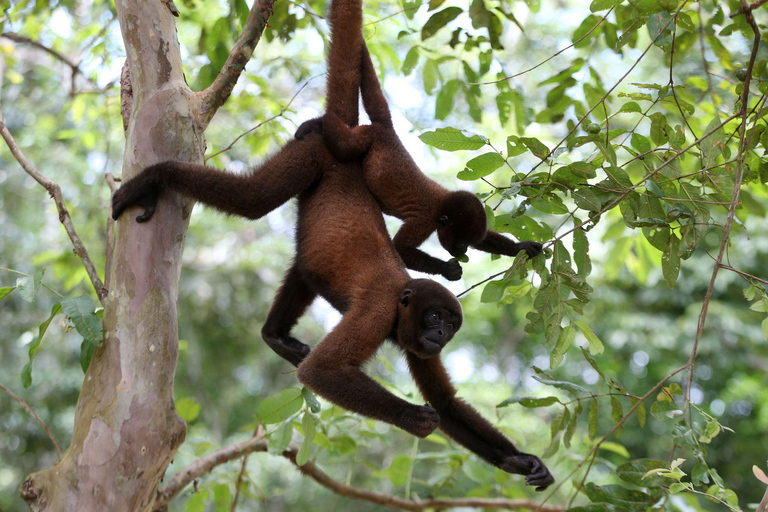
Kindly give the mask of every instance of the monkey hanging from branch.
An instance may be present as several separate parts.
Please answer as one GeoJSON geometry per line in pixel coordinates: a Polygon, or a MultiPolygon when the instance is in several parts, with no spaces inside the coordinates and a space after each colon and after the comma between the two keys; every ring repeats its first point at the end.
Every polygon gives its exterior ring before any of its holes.
{"type": "MultiPolygon", "coordinates": [[[[277,153],[247,175],[228,174],[206,166],[170,161],[150,166],[121,187],[113,197],[113,216],[118,219],[129,207],[140,206],[143,212],[135,219],[140,222],[151,221],[161,195],[173,190],[225,213],[256,219],[298,195],[298,213],[295,258],[275,299],[262,332],[265,341],[277,353],[298,367],[298,380],[329,401],[354,412],[392,424],[422,438],[438,428],[488,462],[508,472],[526,476],[526,484],[542,490],[555,481],[539,457],[518,451],[514,445],[468,404],[455,396],[456,392],[438,355],[463,323],[460,303],[446,288],[428,279],[411,279],[386,229],[379,205],[366,186],[359,161],[339,162],[328,150],[321,135],[310,133],[301,140],[292,140],[277,153]],[[396,397],[365,374],[362,368],[388,338],[405,353],[413,378],[430,405],[415,405],[396,397]],[[343,314],[342,320],[314,350],[289,335],[293,325],[319,294],[343,314]]],[[[331,38],[328,110],[348,124],[356,124],[358,112],[357,88],[351,93],[338,86],[338,80],[359,80],[361,39],[362,7],[358,0],[335,0],[330,7],[333,34],[355,32],[359,35],[346,46],[331,38]],[[349,76],[336,74],[332,58],[342,52],[354,63],[349,76]]]]}

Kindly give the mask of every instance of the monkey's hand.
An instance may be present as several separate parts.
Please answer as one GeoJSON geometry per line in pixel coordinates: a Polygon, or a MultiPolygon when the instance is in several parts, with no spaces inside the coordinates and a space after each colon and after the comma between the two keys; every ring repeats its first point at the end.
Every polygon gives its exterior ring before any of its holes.
{"type": "Polygon", "coordinates": [[[455,281],[461,279],[463,271],[461,266],[458,261],[452,260],[454,261],[448,261],[444,263],[443,268],[440,273],[443,277],[451,281],[455,281]]]}
{"type": "Polygon", "coordinates": [[[415,406],[409,409],[404,415],[399,426],[416,437],[423,438],[429,435],[439,426],[440,418],[436,410],[431,407],[426,405],[422,406],[415,406]]]}
{"type": "Polygon", "coordinates": [[[117,220],[128,207],[135,206],[140,206],[144,208],[144,213],[136,217],[137,222],[145,222],[151,219],[156,209],[160,190],[159,184],[152,178],[151,167],[146,169],[136,177],[123,184],[120,189],[116,191],[112,198],[112,218],[117,220]]]}
{"type": "Polygon", "coordinates": [[[526,485],[535,486],[538,492],[545,490],[550,485],[554,483],[554,479],[547,468],[538,457],[530,454],[519,453],[519,454],[508,456],[503,459],[499,465],[501,469],[507,472],[517,474],[521,474],[526,476],[526,485]]]}
{"type": "Polygon", "coordinates": [[[300,125],[295,133],[294,138],[300,140],[310,133],[316,133],[323,134],[323,117],[319,117],[306,121],[300,125]]]}
{"type": "Polygon", "coordinates": [[[530,258],[532,258],[536,256],[542,252],[542,244],[537,242],[529,241],[525,241],[516,243],[518,252],[525,250],[530,258]]]}

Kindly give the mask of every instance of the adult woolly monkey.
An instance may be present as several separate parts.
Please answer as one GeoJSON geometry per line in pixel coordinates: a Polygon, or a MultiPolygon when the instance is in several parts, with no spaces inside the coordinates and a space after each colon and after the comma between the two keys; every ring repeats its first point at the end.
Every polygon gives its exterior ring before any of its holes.
{"type": "MultiPolygon", "coordinates": [[[[297,377],[306,386],[330,401],[351,411],[395,425],[422,438],[438,427],[476,454],[505,471],[526,475],[526,483],[542,490],[554,481],[539,457],[521,452],[470,406],[458,398],[438,355],[462,324],[461,306],[449,291],[433,281],[410,278],[387,232],[379,206],[365,185],[359,162],[338,162],[326,148],[321,135],[311,133],[302,140],[289,142],[280,152],[247,175],[232,175],[204,166],[169,161],[149,167],[121,187],[113,197],[113,216],[117,218],[128,208],[138,204],[144,212],[136,219],[142,223],[152,219],[159,195],[172,189],[221,211],[253,219],[259,218],[297,194],[299,207],[295,259],[273,305],[263,331],[265,340],[275,351],[298,366],[297,377]],[[391,394],[361,370],[387,338],[392,340],[405,352],[411,373],[431,406],[412,404],[391,394]],[[318,294],[343,313],[341,323],[313,350],[289,335],[294,323],[318,294]]],[[[342,119],[355,121],[358,101],[348,102],[344,96],[333,104],[342,119]]],[[[346,19],[335,8],[331,17],[335,31],[342,30],[346,19]]],[[[350,18],[359,28],[361,7],[357,3],[350,18]]],[[[331,73],[329,89],[335,81],[331,73]]]]}

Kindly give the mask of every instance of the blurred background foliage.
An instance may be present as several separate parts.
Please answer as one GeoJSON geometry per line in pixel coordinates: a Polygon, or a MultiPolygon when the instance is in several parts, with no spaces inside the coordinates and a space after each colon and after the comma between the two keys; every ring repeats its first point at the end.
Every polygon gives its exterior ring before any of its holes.
{"type": "MultiPolygon", "coordinates": [[[[548,503],[609,510],[746,508],[760,500],[766,487],[752,475],[752,465],[765,469],[768,450],[768,356],[764,283],[723,269],[718,276],[696,361],[691,416],[680,415],[686,372],[677,374],[596,451],[596,459],[567,478],[634,402],[627,394],[640,397],[690,358],[699,314],[719,247],[737,164],[739,119],[733,120],[672,165],[663,162],[738,111],[753,37],[737,2],[653,0],[539,2],[506,0],[366,2],[366,37],[393,108],[397,129],[423,170],[446,186],[476,191],[486,200],[495,228],[544,240],[564,236],[543,258],[504,274],[513,262],[471,251],[460,283],[444,283],[457,293],[500,273],[461,297],[467,320],[444,356],[461,393],[528,452],[540,454],[561,485],[548,503]],[[477,151],[438,152],[448,126],[483,135],[464,147],[502,155],[480,158],[477,151]],[[658,459],[669,473],[656,481],[626,478],[628,461],[658,459]],[[572,291],[545,302],[536,291],[563,278],[572,291]],[[603,210],[602,218],[576,231],[582,245],[566,232],[603,210]],[[480,85],[540,65],[531,71],[502,82],[480,85]],[[612,93],[607,93],[634,64],[632,72],[612,93]],[[668,462],[686,458],[679,474],[668,462]],[[713,503],[700,495],[708,491],[722,501],[713,503]],[[655,179],[638,183],[651,171],[655,179]]],[[[120,175],[123,139],[118,83],[125,54],[113,5],[104,1],[20,1],[4,6],[0,44],[3,64],[1,97],[6,124],[35,166],[61,186],[76,226],[98,268],[103,269],[109,192],[103,174],[120,175]],[[34,41],[67,57],[73,67],[24,39],[34,41]]],[[[203,454],[251,435],[257,407],[265,398],[297,384],[290,367],[263,344],[259,331],[293,250],[294,205],[286,205],[256,223],[218,215],[198,206],[190,224],[179,295],[180,353],[175,393],[180,414],[189,422],[187,440],[168,471],[173,474],[203,454]]],[[[29,402],[66,448],[83,374],[79,362],[83,337],[65,315],[54,316],[31,367],[31,386],[23,388],[21,376],[39,328],[62,297],[95,296],[45,191],[25,174],[3,145],[0,160],[0,287],[16,287],[0,302],[0,382],[29,402]],[[21,292],[37,283],[30,276],[44,268],[43,285],[29,303],[21,292]]],[[[279,0],[269,25],[234,93],[207,130],[208,155],[226,149],[240,134],[259,126],[207,163],[240,173],[288,140],[298,124],[323,110],[327,3],[279,0]]],[[[305,421],[301,413],[267,426],[268,433],[294,422],[294,442],[302,444],[307,421],[318,425],[309,454],[333,477],[370,490],[401,495],[533,497],[520,480],[486,465],[437,434],[421,442],[387,425],[358,418],[325,404],[305,421]]],[[[748,154],[741,200],[725,262],[741,272],[765,279],[768,244],[765,143],[766,49],[761,43],[752,75],[748,154]]],[[[177,24],[188,82],[197,90],[208,85],[228,54],[249,9],[243,0],[180,0],[177,24]]],[[[241,510],[373,510],[381,507],[337,496],[304,478],[284,458],[262,453],[250,456],[241,510]]],[[[15,491],[26,475],[56,462],[50,439],[18,405],[0,392],[0,510],[27,510],[15,491]]],[[[240,464],[232,462],[218,468],[171,504],[170,510],[228,510],[240,464]]],[[[371,373],[396,392],[420,400],[397,350],[388,346],[370,366],[371,373]]],[[[339,318],[326,303],[317,303],[295,330],[296,337],[314,344],[339,318]]],[[[764,10],[754,11],[759,26],[768,18],[764,10]]],[[[431,239],[427,250],[443,254],[431,239]]]]}

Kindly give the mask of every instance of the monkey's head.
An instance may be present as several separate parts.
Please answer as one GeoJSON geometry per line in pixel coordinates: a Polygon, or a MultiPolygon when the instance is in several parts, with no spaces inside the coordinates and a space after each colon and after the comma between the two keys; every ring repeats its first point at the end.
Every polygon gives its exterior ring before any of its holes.
{"type": "Polygon", "coordinates": [[[429,279],[412,279],[406,285],[400,296],[396,329],[396,338],[399,345],[404,349],[424,359],[439,355],[440,351],[453,337],[460,328],[463,320],[462,308],[457,298],[445,287],[429,279]]]}
{"type": "Polygon", "coordinates": [[[487,224],[485,209],[482,203],[474,194],[464,191],[452,191],[443,202],[439,211],[437,232],[440,243],[452,256],[457,257],[465,254],[469,246],[479,243],[486,236],[487,224]]]}

